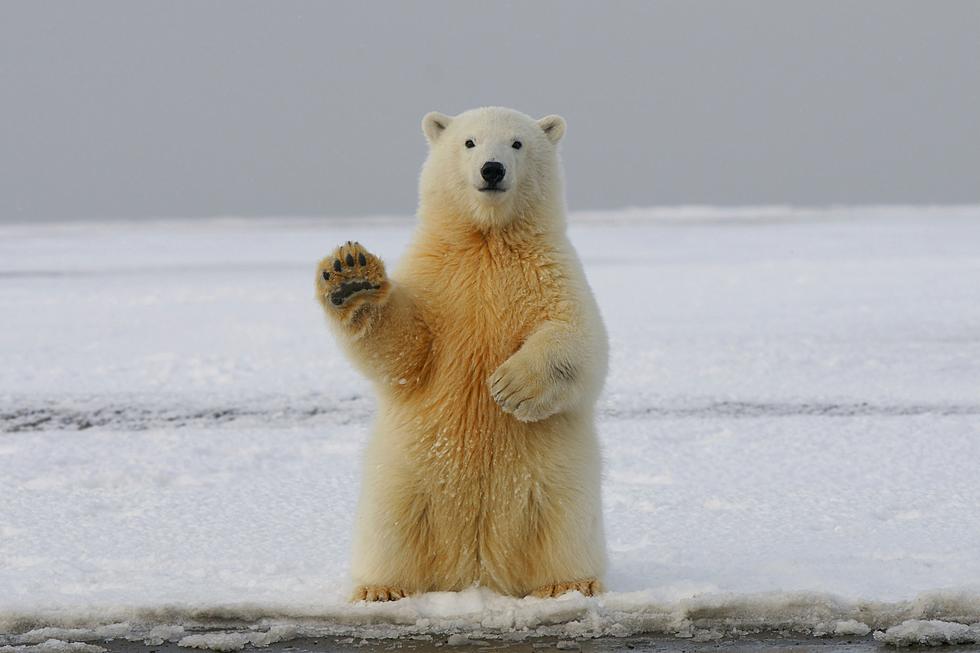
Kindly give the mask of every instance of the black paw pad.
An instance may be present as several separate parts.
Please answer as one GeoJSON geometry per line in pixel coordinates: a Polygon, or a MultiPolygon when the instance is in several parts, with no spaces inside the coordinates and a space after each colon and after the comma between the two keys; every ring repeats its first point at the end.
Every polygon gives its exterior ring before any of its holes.
{"type": "Polygon", "coordinates": [[[342,269],[341,261],[339,259],[335,259],[334,264],[333,262],[333,267],[336,272],[340,272],[342,269]]]}
{"type": "Polygon", "coordinates": [[[353,294],[367,290],[376,290],[380,288],[380,285],[376,285],[366,280],[353,280],[341,284],[341,286],[330,295],[331,302],[337,306],[341,305],[353,294]]]}
{"type": "Polygon", "coordinates": [[[359,253],[358,256],[358,261],[359,265],[363,267],[367,265],[367,261],[365,256],[363,253],[359,253]]]}
{"type": "Polygon", "coordinates": [[[354,265],[354,257],[349,252],[346,256],[346,263],[348,267],[353,267],[354,265]]]}
{"type": "Polygon", "coordinates": [[[330,277],[330,273],[328,271],[324,270],[322,274],[324,281],[329,281],[330,277]]]}

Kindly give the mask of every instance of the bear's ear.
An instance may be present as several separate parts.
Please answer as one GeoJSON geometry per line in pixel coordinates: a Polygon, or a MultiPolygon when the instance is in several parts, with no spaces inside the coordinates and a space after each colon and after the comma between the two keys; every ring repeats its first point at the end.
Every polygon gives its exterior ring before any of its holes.
{"type": "Polygon", "coordinates": [[[430,144],[434,144],[448,127],[451,122],[452,118],[441,113],[437,112],[430,112],[423,117],[422,124],[422,130],[427,140],[430,144]]]}
{"type": "Polygon", "coordinates": [[[555,115],[549,115],[537,121],[537,123],[552,143],[557,144],[561,139],[565,133],[566,125],[565,121],[561,116],[555,115]]]}

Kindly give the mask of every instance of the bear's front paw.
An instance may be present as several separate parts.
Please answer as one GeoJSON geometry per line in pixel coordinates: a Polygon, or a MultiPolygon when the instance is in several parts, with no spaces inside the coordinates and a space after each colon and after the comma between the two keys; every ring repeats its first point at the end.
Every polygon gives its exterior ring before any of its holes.
{"type": "Polygon", "coordinates": [[[535,369],[533,365],[518,353],[503,363],[488,379],[488,383],[492,397],[504,411],[525,422],[539,421],[555,413],[557,387],[544,371],[535,369]]]}
{"type": "Polygon", "coordinates": [[[325,307],[336,309],[348,309],[372,300],[380,301],[389,285],[383,264],[380,259],[366,251],[359,243],[349,241],[344,245],[340,246],[329,256],[323,259],[318,266],[316,279],[317,297],[325,307]]]}

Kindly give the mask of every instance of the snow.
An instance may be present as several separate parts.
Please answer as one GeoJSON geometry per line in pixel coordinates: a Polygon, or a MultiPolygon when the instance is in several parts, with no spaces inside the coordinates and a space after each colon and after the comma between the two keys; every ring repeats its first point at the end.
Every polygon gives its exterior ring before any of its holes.
{"type": "Polygon", "coordinates": [[[106,651],[104,647],[76,642],[67,642],[62,640],[50,639],[35,645],[4,646],[0,646],[0,653],[102,653],[106,651]]]}
{"type": "Polygon", "coordinates": [[[369,387],[338,352],[311,295],[314,263],[337,243],[355,238],[395,261],[410,236],[411,219],[319,220],[281,219],[0,227],[0,625],[0,652],[47,650],[116,638],[231,651],[302,636],[506,638],[555,637],[563,641],[646,632],[703,640],[760,631],[876,637],[890,644],[966,641],[980,617],[980,228],[980,208],[685,208],[575,214],[570,228],[608,325],[612,351],[610,377],[600,405],[610,592],[598,598],[511,599],[480,589],[430,594],[384,605],[350,605],[347,566],[360,460],[374,406],[369,387]]]}
{"type": "Polygon", "coordinates": [[[953,644],[971,644],[980,642],[980,623],[969,626],[964,624],[939,620],[909,620],[890,628],[886,632],[877,631],[874,639],[900,647],[921,645],[934,646],[953,644]]]}
{"type": "Polygon", "coordinates": [[[182,647],[219,651],[234,651],[243,649],[247,645],[258,647],[265,647],[277,642],[297,636],[296,629],[287,627],[273,627],[266,631],[241,633],[223,632],[189,635],[178,640],[178,645],[182,647]]]}
{"type": "Polygon", "coordinates": [[[836,622],[833,634],[839,636],[863,636],[868,635],[871,631],[870,627],[864,623],[853,619],[836,622]]]}

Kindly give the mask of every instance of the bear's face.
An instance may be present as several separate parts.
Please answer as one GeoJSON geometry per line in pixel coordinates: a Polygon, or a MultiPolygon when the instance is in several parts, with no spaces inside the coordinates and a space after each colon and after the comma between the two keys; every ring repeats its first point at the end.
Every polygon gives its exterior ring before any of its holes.
{"type": "Polygon", "coordinates": [[[505,226],[520,216],[533,216],[542,213],[543,204],[559,202],[562,190],[556,146],[566,130],[564,120],[558,116],[549,116],[537,121],[514,110],[493,107],[473,110],[451,117],[435,112],[427,114],[421,126],[430,146],[430,152],[422,173],[420,191],[423,205],[428,209],[437,206],[442,214],[473,221],[479,227],[505,226]]]}

